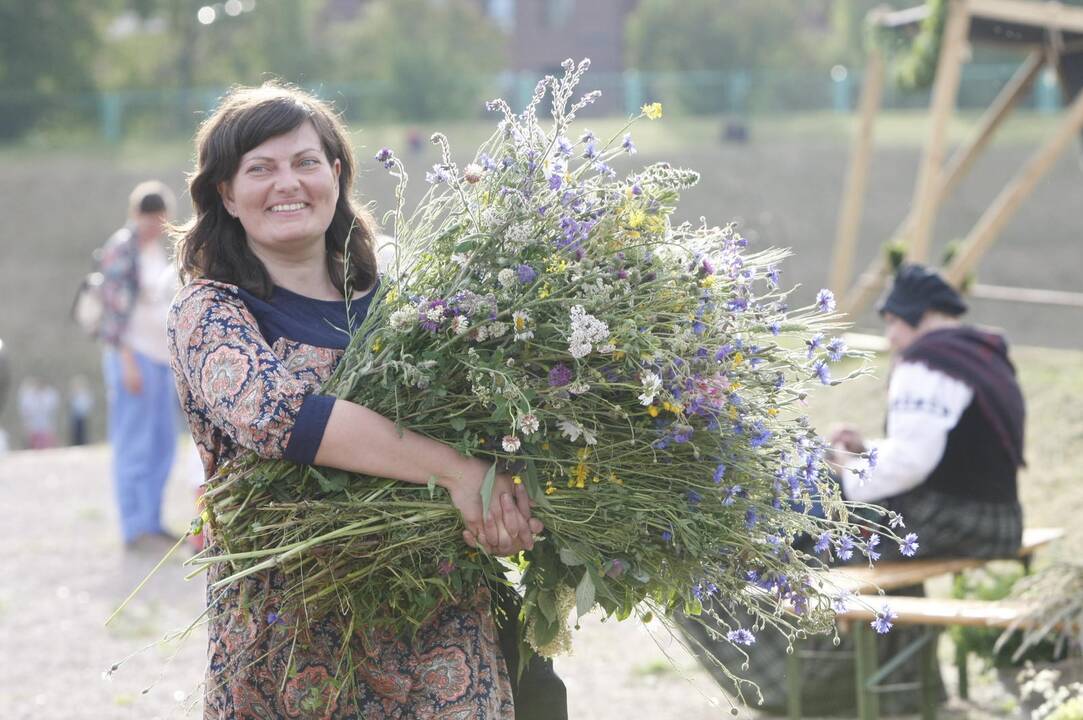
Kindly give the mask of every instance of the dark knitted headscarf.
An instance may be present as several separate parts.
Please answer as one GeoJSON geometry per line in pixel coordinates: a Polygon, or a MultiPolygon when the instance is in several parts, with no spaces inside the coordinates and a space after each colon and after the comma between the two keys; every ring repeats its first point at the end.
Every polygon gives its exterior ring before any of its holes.
{"type": "Polygon", "coordinates": [[[893,285],[881,300],[877,307],[878,312],[882,315],[889,312],[899,317],[911,326],[916,327],[926,311],[932,309],[951,316],[958,316],[967,312],[967,306],[960,294],[935,271],[916,264],[903,264],[897,271],[893,285]]]}

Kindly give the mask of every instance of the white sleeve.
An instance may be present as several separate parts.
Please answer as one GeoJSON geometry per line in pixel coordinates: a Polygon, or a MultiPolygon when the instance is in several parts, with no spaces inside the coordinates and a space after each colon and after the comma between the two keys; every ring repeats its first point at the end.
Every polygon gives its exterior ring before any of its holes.
{"type": "Polygon", "coordinates": [[[840,475],[845,497],[854,501],[873,502],[897,495],[921,485],[943,457],[949,432],[954,428],[973,397],[972,389],[962,382],[919,363],[899,363],[892,374],[888,395],[887,438],[869,443],[870,449],[875,448],[877,457],[875,467],[869,469],[864,480],[859,472],[869,464],[861,458],[853,458],[840,475]]]}

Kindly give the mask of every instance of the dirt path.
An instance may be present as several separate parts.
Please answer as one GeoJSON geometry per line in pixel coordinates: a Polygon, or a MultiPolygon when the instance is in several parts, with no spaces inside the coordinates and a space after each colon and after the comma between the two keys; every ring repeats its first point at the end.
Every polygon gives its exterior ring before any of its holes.
{"type": "MultiPolygon", "coordinates": [[[[186,642],[154,643],[193,620],[202,609],[202,578],[186,582],[179,562],[171,561],[108,629],[103,622],[160,556],[164,547],[133,555],[121,552],[108,476],[109,451],[103,446],[86,448],[15,454],[0,459],[0,486],[4,493],[5,534],[9,543],[0,559],[0,713],[3,720],[170,720],[200,717],[198,690],[205,662],[205,633],[198,627],[186,642]],[[102,674],[115,663],[147,646],[106,679],[102,674]]],[[[576,655],[558,659],[557,669],[567,684],[571,717],[581,720],[644,718],[694,720],[731,717],[728,704],[707,676],[678,644],[665,638],[659,647],[642,626],[601,622],[591,617],[575,637],[576,655]]],[[[980,706],[955,706],[947,717],[1004,717],[1004,698],[978,681],[980,706]]],[[[167,495],[167,516],[172,527],[184,528],[191,514],[189,487],[175,474],[167,495]]]]}

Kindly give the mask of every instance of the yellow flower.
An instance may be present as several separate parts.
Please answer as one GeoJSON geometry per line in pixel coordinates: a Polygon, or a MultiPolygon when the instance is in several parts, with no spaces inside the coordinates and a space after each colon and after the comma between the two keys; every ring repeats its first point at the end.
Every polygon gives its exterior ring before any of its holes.
{"type": "Polygon", "coordinates": [[[523,483],[522,479],[520,475],[513,475],[512,480],[515,485],[519,485],[523,483]]]}
{"type": "Polygon", "coordinates": [[[379,339],[373,340],[372,349],[373,352],[378,352],[382,349],[382,344],[379,339]]]}
{"type": "Polygon", "coordinates": [[[544,442],[543,442],[541,446],[543,450],[548,450],[550,449],[550,445],[548,441],[544,442]]]}
{"type": "Polygon", "coordinates": [[[662,104],[658,101],[653,103],[646,104],[641,107],[642,113],[650,120],[656,120],[662,118],[662,104]]]}
{"type": "Polygon", "coordinates": [[[636,229],[642,227],[647,218],[646,213],[641,209],[635,208],[629,214],[627,224],[629,228],[636,229]]]}
{"type": "Polygon", "coordinates": [[[609,476],[609,481],[614,484],[623,485],[623,480],[620,479],[615,473],[611,472],[609,476]]]}
{"type": "Polygon", "coordinates": [[[732,363],[734,366],[738,366],[744,362],[744,356],[740,351],[734,354],[732,363]]]}
{"type": "Polygon", "coordinates": [[[652,417],[657,417],[659,414],[659,409],[654,405],[652,405],[647,408],[648,414],[652,417]]]}
{"type": "Polygon", "coordinates": [[[778,408],[770,408],[767,410],[767,414],[772,417],[777,416],[779,412],[778,408]]]}
{"type": "Polygon", "coordinates": [[[551,289],[548,283],[544,283],[539,289],[537,293],[539,299],[544,299],[548,297],[551,293],[551,289]]]}
{"type": "Polygon", "coordinates": [[[711,275],[704,278],[700,281],[700,286],[704,288],[708,288],[712,287],[715,282],[715,276],[711,275]]]}
{"type": "Polygon", "coordinates": [[[546,495],[551,495],[555,493],[556,491],[555,486],[554,488],[551,484],[546,487],[545,492],[546,495]]]}

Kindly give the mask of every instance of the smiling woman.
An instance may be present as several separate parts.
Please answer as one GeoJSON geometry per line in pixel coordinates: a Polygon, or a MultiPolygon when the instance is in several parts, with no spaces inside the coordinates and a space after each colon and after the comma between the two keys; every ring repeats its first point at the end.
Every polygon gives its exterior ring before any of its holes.
{"type": "MultiPolygon", "coordinates": [[[[182,406],[200,452],[212,494],[228,461],[251,451],[264,458],[318,465],[419,485],[437,481],[463,517],[463,541],[492,553],[510,555],[531,547],[542,525],[532,517],[525,490],[500,473],[494,477],[490,512],[482,512],[481,488],[490,466],[429,438],[396,428],[392,421],[360,405],[319,393],[341,358],[352,328],[364,319],[378,287],[371,217],[356,206],[351,194],[354,165],[345,129],[326,105],[302,91],[274,84],[232,91],[197,135],[198,163],[189,188],[196,214],[177,240],[182,274],[187,282],[171,308],[169,325],[171,361],[182,406]]],[[[377,626],[355,631],[347,612],[295,614],[281,606],[293,580],[276,568],[240,579],[208,597],[209,666],[204,707],[206,718],[265,717],[430,717],[513,718],[513,695],[523,688],[512,683],[505,660],[516,647],[513,626],[495,627],[493,603],[501,603],[508,618],[518,616],[518,596],[493,598],[486,586],[464,588],[458,598],[441,604],[409,641],[377,626]]],[[[548,666],[539,662],[543,683],[547,674],[547,711],[563,703],[563,688],[548,666]]],[[[231,573],[223,562],[209,571],[209,587],[231,573]]],[[[211,516],[208,554],[219,554],[211,516]]]]}

